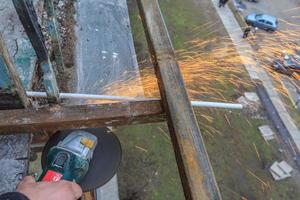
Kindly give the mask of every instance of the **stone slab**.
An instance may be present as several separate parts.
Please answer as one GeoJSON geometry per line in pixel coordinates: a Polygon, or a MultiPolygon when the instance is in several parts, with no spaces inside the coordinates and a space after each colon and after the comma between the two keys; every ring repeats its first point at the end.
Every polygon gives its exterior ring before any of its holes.
{"type": "Polygon", "coordinates": [[[18,135],[0,136],[0,164],[1,168],[0,173],[0,194],[7,192],[14,191],[17,184],[22,178],[22,177],[26,175],[28,164],[29,151],[28,153],[29,145],[29,141],[30,137],[27,133],[22,135],[18,135]]]}

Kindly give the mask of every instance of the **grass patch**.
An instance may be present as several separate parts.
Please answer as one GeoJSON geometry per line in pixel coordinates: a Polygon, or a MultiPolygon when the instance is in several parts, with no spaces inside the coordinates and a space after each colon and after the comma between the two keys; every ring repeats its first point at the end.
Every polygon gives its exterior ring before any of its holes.
{"type": "Polygon", "coordinates": [[[119,173],[120,195],[122,199],[164,200],[166,199],[179,200],[184,199],[179,176],[171,142],[165,124],[148,124],[146,125],[136,125],[123,127],[117,130],[117,134],[121,141],[123,150],[123,155],[122,166],[119,173]]]}
{"type": "Polygon", "coordinates": [[[227,111],[215,111],[208,113],[197,108],[196,113],[206,113],[214,118],[211,122],[206,121],[202,118],[198,118],[199,123],[206,142],[207,148],[212,164],[221,192],[223,199],[230,200],[239,200],[243,197],[247,199],[295,199],[300,195],[299,188],[291,178],[282,182],[274,182],[269,173],[268,168],[274,161],[283,159],[283,156],[277,151],[278,145],[275,141],[268,144],[262,138],[257,127],[268,122],[263,120],[257,120],[247,117],[244,113],[237,111],[233,112],[227,111]],[[206,127],[212,127],[217,130],[215,133],[211,129],[206,127]],[[263,182],[269,186],[264,185],[263,182]],[[259,179],[263,181],[262,183],[259,179]]]}
{"type": "MultiPolygon", "coordinates": [[[[300,116],[299,111],[294,105],[294,104],[290,98],[288,93],[287,88],[285,88],[283,81],[278,79],[283,78],[285,79],[285,77],[280,77],[280,76],[273,79],[274,86],[278,89],[279,94],[282,101],[289,114],[293,120],[296,126],[300,129],[300,116]]],[[[276,72],[271,72],[274,73],[278,73],[276,72]]],[[[292,81],[291,79],[290,81],[292,81]]]]}
{"type": "MultiPolygon", "coordinates": [[[[259,133],[257,127],[268,122],[263,120],[257,120],[249,118],[243,113],[239,111],[209,110],[195,109],[199,125],[204,138],[210,159],[224,200],[239,200],[243,197],[250,199],[278,199],[293,200],[300,195],[300,191],[293,179],[289,179],[279,182],[275,182],[271,177],[268,170],[269,166],[276,160],[282,160],[283,156],[277,151],[278,145],[275,140],[270,143],[264,142],[259,133]]],[[[169,136],[165,124],[149,124],[145,125],[138,125],[123,127],[116,131],[121,141],[124,151],[122,166],[119,173],[119,178],[121,199],[166,199],[179,200],[184,199],[174,154],[169,136]]]]}
{"type": "Polygon", "coordinates": [[[206,18],[196,5],[194,4],[192,0],[184,0],[186,1],[178,0],[165,0],[160,2],[160,6],[171,38],[174,48],[178,50],[180,49],[187,48],[186,43],[199,37],[203,38],[207,37],[207,34],[213,30],[208,30],[204,28],[205,26],[206,18]]]}
{"type": "Polygon", "coordinates": [[[130,21],[132,33],[133,34],[134,44],[137,56],[139,63],[143,63],[145,60],[148,61],[147,65],[145,66],[149,66],[150,59],[148,51],[148,47],[146,38],[141,20],[139,13],[138,7],[136,1],[137,0],[128,0],[127,3],[128,4],[130,21]]]}
{"type": "MultiPolygon", "coordinates": [[[[159,1],[163,16],[167,26],[173,45],[176,50],[180,50],[189,47],[187,43],[193,40],[201,38],[202,39],[209,39],[217,36],[220,32],[224,33],[224,30],[217,28],[222,24],[218,17],[214,14],[215,21],[210,21],[208,20],[206,15],[202,12],[200,7],[195,4],[193,0],[184,0],[186,1],[178,0],[165,0],[163,1],[159,1]]],[[[127,0],[128,4],[130,17],[131,26],[137,55],[139,61],[142,62],[146,59],[149,59],[147,43],[142,24],[140,17],[136,0],[127,0]]]]}

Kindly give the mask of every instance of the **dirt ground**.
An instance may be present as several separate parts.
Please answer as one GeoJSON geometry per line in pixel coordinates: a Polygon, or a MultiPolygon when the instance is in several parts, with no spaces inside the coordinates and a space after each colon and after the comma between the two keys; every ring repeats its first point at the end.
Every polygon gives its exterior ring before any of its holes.
{"type": "MultiPolygon", "coordinates": [[[[76,73],[75,75],[74,56],[74,52],[76,40],[74,29],[75,22],[74,13],[75,15],[74,1],[70,0],[62,1],[64,0],[54,0],[54,4],[56,15],[58,29],[60,36],[60,43],[62,51],[63,59],[65,68],[62,74],[57,72],[57,79],[59,86],[60,91],[65,92],[69,92],[73,91],[75,79],[76,73]]],[[[46,38],[47,46],[51,51],[51,40],[47,33],[47,15],[45,9],[43,13],[42,26],[43,31],[46,38]]],[[[52,60],[55,61],[54,53],[50,55],[52,60]]],[[[56,64],[57,63],[52,62],[55,68],[56,64]]]]}
{"type": "Polygon", "coordinates": [[[76,40],[74,29],[75,22],[74,13],[75,15],[74,1],[70,0],[63,1],[61,0],[56,0],[55,4],[57,11],[57,20],[59,24],[59,30],[61,38],[61,44],[65,67],[65,75],[63,78],[68,80],[69,83],[66,89],[68,91],[73,91],[73,86],[72,82],[74,82],[74,78],[75,74],[74,69],[74,52],[76,40]]]}

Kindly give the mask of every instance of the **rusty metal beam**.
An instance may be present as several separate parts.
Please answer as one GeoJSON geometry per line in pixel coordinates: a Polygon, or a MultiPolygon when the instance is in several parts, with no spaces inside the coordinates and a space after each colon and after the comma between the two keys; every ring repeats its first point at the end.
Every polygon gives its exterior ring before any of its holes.
{"type": "Polygon", "coordinates": [[[161,101],[157,100],[147,101],[125,102],[107,104],[95,105],[58,106],[50,107],[51,108],[32,109],[6,110],[0,111],[0,134],[14,133],[31,132],[51,131],[69,129],[75,129],[108,126],[122,125],[142,123],[146,123],[164,121],[164,115],[161,106],[161,101]]]}
{"type": "Polygon", "coordinates": [[[216,200],[221,199],[221,197],[215,178],[198,125],[190,102],[187,93],[180,70],[175,58],[174,52],[162,14],[157,0],[137,0],[146,35],[148,42],[149,49],[152,55],[152,60],[157,72],[162,99],[164,108],[167,114],[167,120],[177,161],[179,171],[186,199],[199,200],[206,200],[211,199],[216,200]]]}

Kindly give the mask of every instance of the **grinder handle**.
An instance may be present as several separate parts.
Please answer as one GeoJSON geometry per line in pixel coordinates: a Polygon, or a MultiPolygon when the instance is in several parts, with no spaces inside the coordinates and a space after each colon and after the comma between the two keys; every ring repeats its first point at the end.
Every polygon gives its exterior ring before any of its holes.
{"type": "Polygon", "coordinates": [[[47,157],[48,157],[49,161],[47,164],[46,168],[43,172],[39,179],[39,181],[44,181],[49,182],[58,181],[62,179],[63,179],[67,180],[72,179],[70,172],[70,157],[69,153],[64,151],[50,150],[47,157]]]}
{"type": "Polygon", "coordinates": [[[44,173],[40,176],[39,181],[48,182],[56,182],[62,179],[63,175],[63,174],[60,173],[53,170],[47,170],[46,172],[42,172],[44,173]]]}

